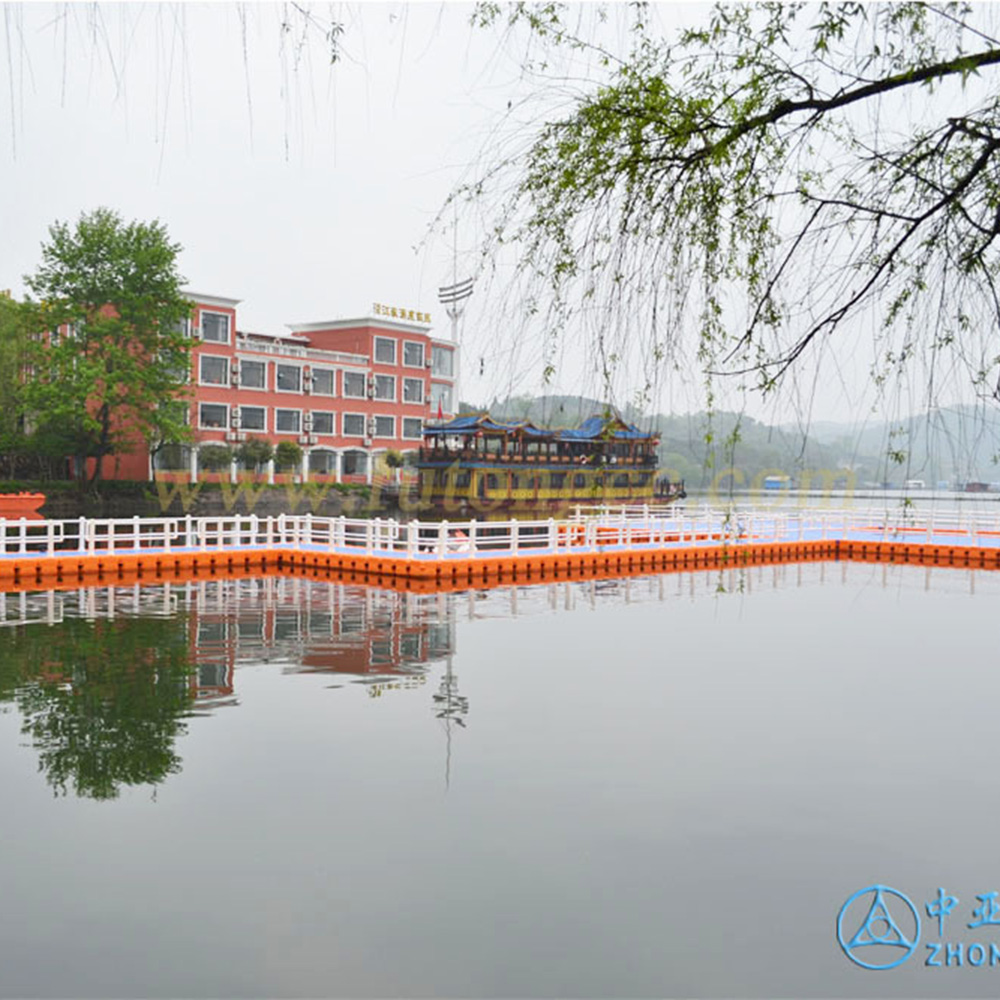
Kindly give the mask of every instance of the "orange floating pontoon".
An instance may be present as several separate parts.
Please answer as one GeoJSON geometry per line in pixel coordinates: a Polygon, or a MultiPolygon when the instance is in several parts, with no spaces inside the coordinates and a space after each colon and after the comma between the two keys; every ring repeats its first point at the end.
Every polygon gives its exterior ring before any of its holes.
{"type": "Polygon", "coordinates": [[[430,522],[315,517],[303,515],[49,520],[7,519],[0,533],[0,592],[129,580],[162,580],[277,572],[320,574],[329,579],[367,580],[381,587],[388,579],[396,589],[430,591],[584,578],[734,567],[764,563],[822,560],[883,562],[1000,570],[1000,511],[973,518],[934,512],[915,524],[913,515],[887,517],[869,512],[719,513],[708,510],[662,516],[644,507],[636,517],[608,513],[572,521],[430,522]]]}

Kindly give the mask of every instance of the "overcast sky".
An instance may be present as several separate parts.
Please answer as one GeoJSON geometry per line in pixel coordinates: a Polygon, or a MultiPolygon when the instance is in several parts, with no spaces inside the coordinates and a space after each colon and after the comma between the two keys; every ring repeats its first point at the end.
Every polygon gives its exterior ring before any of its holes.
{"type": "MultiPolygon", "coordinates": [[[[310,4],[311,25],[293,4],[101,5],[6,4],[0,46],[0,183],[3,193],[0,286],[23,292],[21,276],[36,267],[48,224],[106,204],[129,218],[160,218],[184,248],[180,266],[192,290],[242,299],[238,314],[241,329],[273,332],[285,324],[366,315],[375,301],[431,312],[438,335],[448,336],[448,322],[437,302],[437,285],[450,281],[454,264],[450,234],[428,239],[429,228],[457,183],[469,177],[510,104],[515,115],[530,116],[531,105],[521,103],[535,85],[522,77],[520,44],[470,25],[470,4],[310,4]],[[334,65],[325,31],[334,20],[344,25],[334,65]]],[[[541,392],[544,361],[540,345],[503,327],[482,285],[465,316],[462,397],[479,402],[514,392],[541,392]]],[[[751,404],[748,412],[766,419],[846,419],[869,413],[872,401],[865,373],[844,333],[845,350],[827,358],[821,379],[805,371],[773,407],[751,404]]],[[[701,408],[702,383],[696,372],[681,370],[659,378],[653,408],[682,411],[701,408]]],[[[566,344],[552,389],[573,393],[598,391],[582,345],[566,344]]],[[[476,270],[477,220],[464,213],[459,225],[457,277],[476,270]]],[[[681,21],[704,16],[707,7],[661,5],[653,13],[667,34],[681,21]]],[[[920,407],[898,397],[891,407],[898,413],[920,407]]],[[[606,29],[611,39],[623,27],[613,16],[606,29]]]]}

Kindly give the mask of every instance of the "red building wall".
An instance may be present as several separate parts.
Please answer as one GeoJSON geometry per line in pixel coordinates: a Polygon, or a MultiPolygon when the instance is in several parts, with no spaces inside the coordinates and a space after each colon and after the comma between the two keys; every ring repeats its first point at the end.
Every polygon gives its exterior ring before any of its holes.
{"type": "MultiPolygon", "coordinates": [[[[423,422],[438,416],[431,404],[431,383],[453,384],[453,379],[431,375],[432,345],[451,351],[453,346],[433,339],[427,326],[378,318],[295,325],[287,336],[239,332],[235,300],[191,294],[196,306],[191,329],[197,341],[192,353],[191,420],[196,446],[213,443],[235,445],[252,435],[275,444],[288,439],[306,449],[309,478],[334,478],[338,453],[342,471],[364,453],[366,469],[342,474],[343,479],[369,478],[372,457],[389,449],[404,451],[419,447],[423,422]],[[308,466],[330,466],[328,476],[308,466]],[[263,386],[254,384],[263,366],[263,386]]],[[[144,453],[128,466],[130,477],[144,478],[148,458],[144,453]]],[[[453,406],[442,411],[449,416],[453,406]]]]}

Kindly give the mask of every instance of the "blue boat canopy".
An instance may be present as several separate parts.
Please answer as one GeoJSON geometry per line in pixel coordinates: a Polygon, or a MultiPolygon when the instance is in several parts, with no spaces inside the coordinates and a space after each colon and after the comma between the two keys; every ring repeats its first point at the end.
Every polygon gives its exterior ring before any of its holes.
{"type": "Polygon", "coordinates": [[[446,423],[424,427],[424,435],[428,437],[453,435],[498,434],[519,434],[533,438],[545,438],[573,443],[594,442],[611,438],[618,440],[657,440],[659,435],[655,432],[643,432],[636,426],[625,422],[616,416],[593,415],[585,420],[579,427],[572,429],[557,429],[540,427],[529,421],[496,421],[487,413],[459,415],[446,423]]]}

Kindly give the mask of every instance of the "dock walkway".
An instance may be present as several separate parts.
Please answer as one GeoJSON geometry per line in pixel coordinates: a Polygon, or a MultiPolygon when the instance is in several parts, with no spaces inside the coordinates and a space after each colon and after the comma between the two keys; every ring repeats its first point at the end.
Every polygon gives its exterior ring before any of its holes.
{"type": "Polygon", "coordinates": [[[34,584],[83,582],[89,578],[150,576],[309,568],[420,582],[427,586],[509,580],[524,577],[562,578],[571,573],[706,568],[723,565],[822,559],[882,561],[1000,569],[1000,512],[881,510],[727,510],[633,506],[578,510],[568,519],[426,522],[415,520],[328,518],[306,515],[50,520],[0,519],[0,590],[19,590],[34,584]]]}

